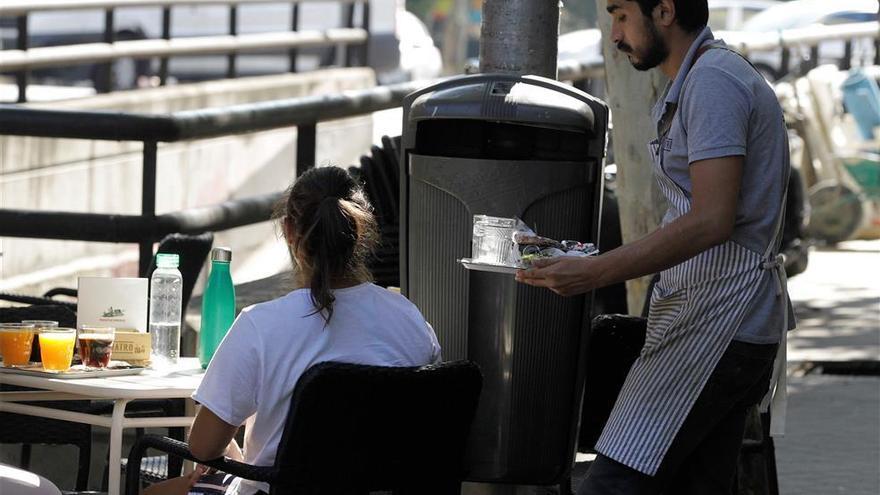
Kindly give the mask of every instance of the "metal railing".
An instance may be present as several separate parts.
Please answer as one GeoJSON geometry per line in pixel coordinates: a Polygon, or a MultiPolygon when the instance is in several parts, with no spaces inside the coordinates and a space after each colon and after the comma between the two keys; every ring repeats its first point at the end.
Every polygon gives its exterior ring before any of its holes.
{"type": "Polygon", "coordinates": [[[139,141],[143,142],[141,214],[134,215],[5,209],[0,209],[0,236],[104,242],[139,243],[139,274],[144,277],[151,259],[153,243],[170,232],[193,233],[223,230],[268,220],[275,202],[281,197],[279,192],[230,201],[216,205],[160,215],[155,214],[156,194],[157,144],[215,137],[294,126],[297,128],[296,173],[298,176],[315,163],[317,124],[322,121],[366,114],[399,106],[404,96],[420,87],[423,83],[413,82],[323,96],[315,96],[200,110],[181,111],[166,115],[153,115],[88,111],[60,111],[25,108],[14,106],[0,106],[0,135],[123,141],[139,141]]]}
{"type": "MultiPolygon", "coordinates": [[[[399,106],[404,96],[428,83],[420,81],[321,96],[314,96],[209,109],[181,111],[164,115],[133,114],[89,111],[61,111],[25,108],[13,105],[0,105],[0,135],[143,142],[141,214],[127,215],[10,209],[0,209],[0,236],[108,242],[124,242],[140,244],[139,273],[145,276],[152,254],[152,244],[166,234],[174,232],[191,233],[224,230],[268,220],[274,204],[283,193],[277,192],[229,201],[220,204],[159,215],[155,215],[157,144],[200,139],[295,126],[297,130],[296,173],[301,174],[315,162],[317,124],[322,121],[362,115],[399,106]]],[[[559,65],[559,80],[576,82],[602,76],[603,67],[594,63],[567,62],[559,65]]],[[[800,37],[783,39],[783,48],[787,49],[805,42],[800,37]]],[[[745,49],[756,49],[757,44],[745,49]]]]}
{"type": "Polygon", "coordinates": [[[226,78],[235,78],[238,73],[237,57],[240,52],[274,49],[288,49],[288,72],[295,72],[300,49],[310,47],[345,47],[344,65],[351,66],[357,61],[366,65],[370,18],[369,0],[287,0],[291,5],[290,31],[250,34],[238,34],[238,9],[240,5],[278,3],[267,0],[126,0],[88,1],[36,0],[32,1],[4,0],[0,5],[0,17],[16,18],[17,45],[15,49],[0,50],[0,72],[14,72],[18,89],[18,102],[25,102],[29,73],[32,69],[67,66],[85,63],[101,63],[95,90],[106,92],[112,90],[112,62],[123,58],[142,59],[159,58],[159,85],[166,85],[169,73],[169,57],[184,55],[201,55],[228,54],[226,78]],[[28,29],[28,15],[35,12],[98,9],[104,11],[103,42],[59,46],[31,47],[28,29]],[[179,38],[172,39],[171,32],[173,5],[227,5],[229,10],[228,35],[179,38]],[[162,12],[161,39],[116,40],[115,9],[126,7],[160,7],[162,12]],[[344,5],[343,26],[323,31],[300,31],[300,7],[301,3],[331,3],[344,5]],[[355,27],[355,12],[357,4],[361,5],[360,25],[355,27]],[[357,53],[350,49],[351,44],[362,49],[357,53]]]}
{"type": "Polygon", "coordinates": [[[728,45],[747,56],[751,53],[781,49],[781,57],[779,75],[787,74],[791,68],[792,50],[802,47],[810,47],[809,67],[815,67],[819,59],[819,46],[822,42],[837,40],[844,42],[844,52],[839,64],[841,69],[849,69],[853,51],[853,39],[874,38],[874,64],[880,65],[880,21],[823,26],[813,26],[782,31],[761,33],[728,31],[718,33],[728,45]]]}

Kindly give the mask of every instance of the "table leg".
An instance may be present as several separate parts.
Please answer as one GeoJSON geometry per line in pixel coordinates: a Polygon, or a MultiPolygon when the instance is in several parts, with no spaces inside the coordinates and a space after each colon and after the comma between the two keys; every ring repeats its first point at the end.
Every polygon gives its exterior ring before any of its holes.
{"type": "Polygon", "coordinates": [[[124,415],[127,404],[130,401],[126,399],[119,399],[114,401],[110,430],[109,447],[108,474],[108,495],[119,495],[120,491],[121,473],[121,457],[124,415]]]}

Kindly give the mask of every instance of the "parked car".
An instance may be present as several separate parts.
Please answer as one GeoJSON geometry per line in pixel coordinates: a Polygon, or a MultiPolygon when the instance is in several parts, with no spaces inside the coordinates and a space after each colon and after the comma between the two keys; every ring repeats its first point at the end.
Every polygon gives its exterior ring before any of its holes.
{"type": "Polygon", "coordinates": [[[399,74],[389,71],[380,74],[380,82],[389,83],[398,80],[408,80],[429,79],[438,77],[442,70],[443,64],[440,50],[435,46],[433,38],[425,25],[417,16],[406,10],[400,9],[397,11],[396,26],[396,31],[399,42],[400,63],[398,64],[399,74]]]}
{"type": "MultiPolygon", "coordinates": [[[[755,15],[743,24],[741,30],[718,33],[721,37],[731,41],[747,39],[755,33],[771,33],[779,31],[815,26],[877,21],[878,17],[878,0],[794,0],[789,2],[781,2],[755,15]]],[[[750,52],[747,57],[765,76],[768,80],[776,80],[786,75],[787,71],[782,66],[781,50],[777,49],[772,51],[750,52]]],[[[871,38],[855,39],[852,46],[852,57],[853,65],[869,65],[874,57],[874,44],[871,38]]],[[[819,43],[819,63],[838,63],[844,56],[844,40],[829,40],[819,43]]],[[[797,50],[791,60],[806,59],[809,55],[809,48],[803,47],[797,50]]]]}

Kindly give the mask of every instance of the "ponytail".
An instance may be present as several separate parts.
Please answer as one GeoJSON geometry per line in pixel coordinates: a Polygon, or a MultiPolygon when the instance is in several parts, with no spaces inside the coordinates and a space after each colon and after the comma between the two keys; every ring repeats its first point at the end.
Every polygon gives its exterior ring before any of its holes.
{"type": "Polygon", "coordinates": [[[366,282],[372,279],[366,267],[366,260],[373,252],[377,238],[375,221],[372,210],[361,189],[345,170],[335,167],[312,168],[300,177],[293,185],[284,203],[283,214],[291,229],[293,237],[292,247],[301,263],[300,269],[308,282],[311,300],[315,308],[314,314],[320,314],[327,324],[332,317],[335,298],[331,289],[339,280],[366,282]]]}

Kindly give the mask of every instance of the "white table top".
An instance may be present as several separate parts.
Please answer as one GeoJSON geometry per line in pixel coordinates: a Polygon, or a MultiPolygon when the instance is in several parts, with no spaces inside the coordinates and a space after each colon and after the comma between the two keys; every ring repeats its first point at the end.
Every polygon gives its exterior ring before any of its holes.
{"type": "Polygon", "coordinates": [[[187,398],[194,392],[200,383],[204,373],[197,358],[181,358],[175,366],[159,370],[148,369],[137,375],[98,378],[66,379],[49,378],[16,374],[3,374],[0,380],[6,384],[80,395],[98,399],[142,399],[187,398]]]}

